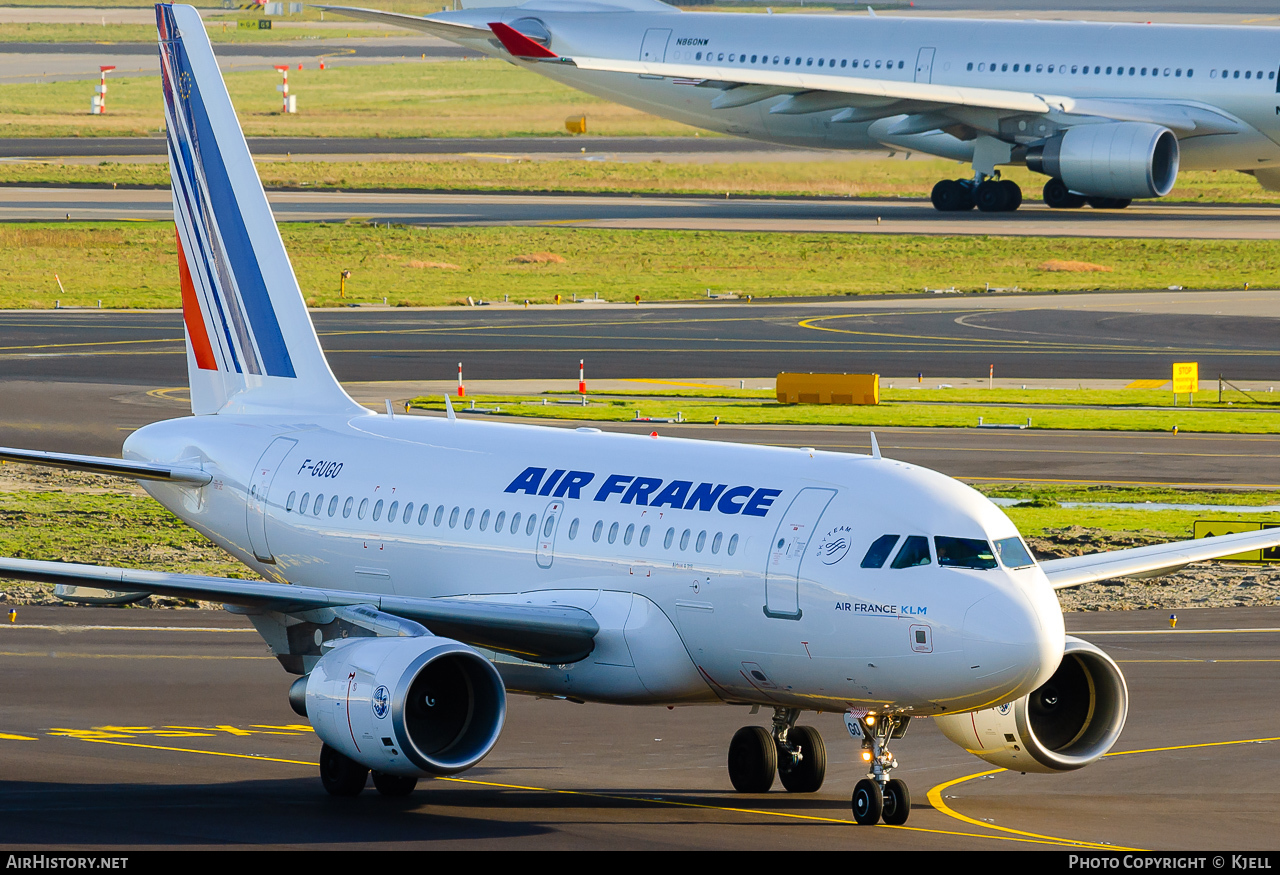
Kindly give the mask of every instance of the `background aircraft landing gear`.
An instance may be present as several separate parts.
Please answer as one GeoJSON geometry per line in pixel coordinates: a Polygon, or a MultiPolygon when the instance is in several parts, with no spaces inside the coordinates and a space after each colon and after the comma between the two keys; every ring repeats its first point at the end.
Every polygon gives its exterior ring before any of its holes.
{"type": "Polygon", "coordinates": [[[775,776],[780,776],[783,785],[788,792],[815,792],[820,789],[825,778],[826,762],[825,745],[817,729],[810,726],[794,726],[801,710],[797,709],[776,708],[771,731],[759,726],[744,727],[735,734],[729,747],[728,766],[731,783],[738,792],[766,792],[771,789],[775,776]]]}
{"type": "Polygon", "coordinates": [[[973,183],[968,180],[942,180],[935,185],[931,193],[931,200],[936,210],[945,212],[952,211],[966,211],[972,209],[975,205],[973,194],[973,183]]]}
{"type": "Polygon", "coordinates": [[[931,194],[931,200],[937,211],[967,211],[975,207],[984,212],[1001,212],[1018,210],[1022,202],[1022,191],[1015,182],[989,177],[980,182],[973,180],[942,180],[935,185],[931,194]]]}
{"type": "Polygon", "coordinates": [[[868,776],[856,783],[851,800],[851,808],[856,822],[862,825],[871,825],[881,820],[890,825],[903,825],[909,817],[911,804],[909,789],[902,780],[888,778],[888,773],[899,765],[888,748],[889,741],[905,736],[910,717],[905,715],[868,716],[856,719],[846,714],[852,734],[862,739],[863,759],[871,766],[868,776]]]}
{"type": "Polygon", "coordinates": [[[1071,192],[1060,178],[1052,178],[1044,186],[1042,192],[1043,201],[1048,207],[1056,209],[1075,209],[1084,206],[1086,199],[1082,196],[1071,192]]]}

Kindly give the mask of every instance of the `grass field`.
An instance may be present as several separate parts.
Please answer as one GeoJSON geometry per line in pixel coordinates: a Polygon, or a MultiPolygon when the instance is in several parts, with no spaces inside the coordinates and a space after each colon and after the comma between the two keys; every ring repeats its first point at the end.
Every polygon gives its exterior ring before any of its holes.
{"type": "MultiPolygon", "coordinates": [[[[588,406],[545,404],[539,399],[525,396],[477,396],[467,398],[481,408],[499,407],[502,415],[583,421],[621,422],[641,418],[681,419],[692,423],[719,423],[726,425],[786,424],[875,427],[977,427],[981,418],[988,424],[1024,424],[1029,417],[1034,429],[1048,429],[1167,432],[1176,426],[1180,433],[1223,433],[1270,434],[1280,430],[1280,411],[1184,409],[1152,410],[991,407],[976,405],[916,405],[908,403],[883,403],[877,406],[787,405],[769,401],[729,403],[696,399],[643,399],[595,400],[588,406]]],[[[425,396],[412,399],[413,406],[425,409],[444,409],[440,396],[425,396]]]]}
{"type": "MultiPolygon", "coordinates": [[[[298,114],[279,114],[278,72],[230,72],[224,78],[247,136],[436,137],[569,136],[563,127],[566,116],[586,113],[590,131],[605,135],[693,135],[693,129],[595,98],[495,59],[336,67],[320,71],[313,62],[304,62],[304,71],[290,71],[290,90],[298,99],[298,114]]],[[[111,79],[109,113],[95,117],[87,112],[93,83],[82,81],[0,85],[0,137],[133,136],[157,133],[163,126],[162,99],[158,76],[117,77],[111,79]]]]}
{"type": "MultiPolygon", "coordinates": [[[[1062,238],[938,237],[530,228],[461,228],[373,227],[363,224],[285,224],[280,228],[306,298],[316,307],[387,300],[392,305],[440,305],[475,300],[552,302],[556,295],[599,296],[617,302],[703,298],[706,289],[760,297],[918,292],[925,287],[982,289],[984,284],[1038,290],[1161,288],[1175,284],[1191,288],[1280,287],[1280,240],[1208,241],[1062,238]],[[1110,273],[1064,273],[1040,269],[1050,259],[1075,259],[1115,266],[1110,273]],[[564,258],[562,263],[518,263],[514,258],[547,253],[564,258]],[[351,269],[347,301],[338,299],[339,272],[351,269]]],[[[59,300],[66,306],[175,307],[179,304],[172,224],[72,222],[0,225],[0,308],[47,308],[59,300]]]]}

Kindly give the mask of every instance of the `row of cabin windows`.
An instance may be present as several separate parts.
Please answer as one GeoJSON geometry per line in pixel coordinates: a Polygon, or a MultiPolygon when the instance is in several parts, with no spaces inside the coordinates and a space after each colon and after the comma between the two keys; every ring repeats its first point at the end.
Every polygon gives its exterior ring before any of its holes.
{"type": "MultiPolygon", "coordinates": [[[[744,53],[705,52],[705,62],[724,62],[746,64],[759,64],[779,66],[802,66],[830,68],[867,69],[905,69],[905,62],[900,60],[852,59],[823,58],[761,55],[753,54],[749,56],[744,53]]],[[[689,53],[676,52],[675,61],[690,60],[689,53]]],[[[704,52],[696,52],[691,60],[704,61],[704,52]]]]}
{"type": "MultiPolygon", "coordinates": [[[[1056,65],[1036,64],[1033,71],[1037,73],[1048,73],[1094,75],[1183,77],[1184,73],[1182,68],[1135,67],[1090,65],[1056,65]]],[[[1238,79],[1243,78],[1247,80],[1253,79],[1275,81],[1276,71],[1267,72],[1263,71],[1212,69],[1209,78],[1238,79]]],[[[978,72],[1018,72],[1029,73],[1033,72],[1032,64],[987,63],[978,61],[976,68],[978,72]]],[[[1187,78],[1194,77],[1194,69],[1189,68],[1184,71],[1187,78]]],[[[968,62],[967,71],[974,71],[976,62],[968,62]]]]}
{"type": "MultiPolygon", "coordinates": [[[[388,505],[383,498],[371,503],[369,498],[362,499],[356,509],[354,497],[347,497],[344,502],[337,494],[327,497],[322,493],[316,495],[313,500],[310,493],[304,493],[296,507],[297,513],[317,517],[325,513],[330,517],[337,516],[340,500],[342,517],[348,518],[355,512],[357,519],[364,520],[368,515],[374,521],[382,520],[384,508],[386,522],[408,524],[415,518],[415,503],[409,502],[402,505],[398,500],[392,500],[388,505]]],[[[429,519],[436,528],[444,525],[446,510],[444,505],[436,506],[433,515],[429,505],[424,503],[417,508],[416,518],[418,526],[425,526],[429,519]]],[[[455,529],[461,517],[463,529],[470,529],[476,522],[477,509],[471,508],[463,515],[460,507],[456,506],[448,513],[448,526],[455,529]]],[[[493,531],[500,532],[507,528],[507,513],[501,510],[493,521],[493,531]]],[[[478,527],[481,532],[488,529],[492,512],[486,508],[480,513],[478,527]]],[[[509,530],[513,535],[519,532],[523,514],[517,512],[511,516],[509,530]]],[[[525,535],[533,535],[537,524],[537,516],[531,513],[525,520],[525,535]]],[[[294,512],[296,492],[291,492],[286,501],[285,512],[294,512]]]]}
{"type": "MultiPolygon", "coordinates": [[[[344,501],[337,495],[326,497],[322,492],[313,498],[310,493],[304,493],[296,506],[296,511],[302,515],[335,517],[341,504],[342,518],[349,518],[355,512],[357,519],[363,520],[368,514],[374,522],[382,519],[385,506],[387,522],[407,525],[414,519],[414,502],[401,503],[395,499],[387,506],[384,499],[375,500],[370,510],[370,499],[364,498],[355,509],[355,498],[349,496],[344,501]]],[[[435,527],[443,526],[447,507],[439,504],[432,515],[429,505],[424,503],[416,511],[417,524],[424,527],[430,519],[435,527]]],[[[679,550],[687,550],[692,539],[695,552],[702,552],[707,545],[709,532],[702,530],[694,537],[691,529],[685,529],[679,537],[679,550]]],[[[455,529],[461,517],[463,529],[468,531],[476,522],[476,509],[470,507],[463,516],[460,506],[455,506],[448,514],[448,526],[455,529]]],[[[507,525],[507,513],[501,510],[493,521],[493,532],[502,532],[507,525]]],[[[719,554],[725,534],[718,532],[711,536],[710,553],[719,554]]],[[[533,535],[537,526],[537,516],[531,513],[525,520],[524,535],[533,535]]],[[[622,535],[622,544],[630,546],[636,533],[636,524],[629,524],[622,535]]],[[[510,534],[518,534],[523,516],[517,511],[510,518],[510,534]]],[[[492,511],[485,509],[479,515],[478,529],[487,531],[492,511]]],[[[592,542],[599,542],[604,532],[604,521],[598,519],[592,531],[592,542]]],[[[641,548],[648,545],[651,529],[647,524],[640,530],[638,542],[641,548]]],[[[607,542],[612,545],[618,539],[620,524],[615,521],[609,529],[607,542]]],[[[676,528],[668,528],[662,545],[669,550],[676,538],[676,528]]],[[[735,555],[740,536],[731,534],[726,549],[727,555],[735,555]]],[[[568,535],[570,540],[576,539],[581,521],[576,518],[569,524],[568,535]]],[[[555,517],[549,516],[544,519],[543,537],[550,537],[555,517]]],[[[286,501],[285,512],[294,512],[297,491],[290,493],[286,501]]]]}
{"type": "MultiPolygon", "coordinates": [[[[1185,74],[1188,79],[1194,76],[1194,70],[1178,68],[1136,67],[1090,65],[1036,64],[1033,71],[1039,73],[1077,74],[1084,75],[1149,76],[1181,77],[1185,74]]],[[[1030,64],[987,62],[968,62],[966,70],[982,72],[1015,72],[1032,73],[1034,66],[1030,64]]],[[[1211,71],[1211,77],[1216,76],[1216,71],[1211,71]]],[[[1262,78],[1262,73],[1258,72],[1258,77],[1262,78]]],[[[1223,71],[1224,79],[1227,71],[1223,71]]]]}
{"type": "MultiPolygon", "coordinates": [[[[679,536],[679,550],[686,551],[692,542],[695,552],[701,552],[707,547],[709,532],[705,530],[700,531],[695,537],[691,529],[685,529],[679,536]]],[[[724,533],[718,532],[710,537],[710,553],[718,554],[724,542],[724,533]]],[[[622,545],[630,545],[636,534],[636,524],[629,524],[621,532],[622,545]]],[[[591,536],[594,543],[598,543],[605,535],[605,524],[603,520],[597,520],[593,528],[591,536]]],[[[621,525],[617,522],[613,522],[608,529],[607,543],[611,545],[618,541],[621,525]]],[[[670,526],[664,535],[663,544],[664,549],[670,549],[676,540],[676,529],[670,526]]],[[[638,543],[641,548],[647,546],[652,528],[646,524],[639,532],[638,543]]],[[[725,548],[728,555],[734,555],[739,542],[739,536],[732,533],[725,548]]],[[[576,518],[569,525],[568,536],[573,541],[577,536],[581,520],[576,518]]]]}

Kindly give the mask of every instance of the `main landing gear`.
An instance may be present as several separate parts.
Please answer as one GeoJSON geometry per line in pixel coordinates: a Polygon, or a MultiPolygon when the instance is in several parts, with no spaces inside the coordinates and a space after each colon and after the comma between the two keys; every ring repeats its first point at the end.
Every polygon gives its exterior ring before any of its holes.
{"type": "Polygon", "coordinates": [[[1016,211],[1022,203],[1022,192],[1019,186],[1011,181],[990,177],[982,180],[944,180],[937,183],[931,192],[931,200],[937,211],[967,211],[975,207],[984,212],[997,212],[1016,211]]]}
{"type": "Polygon", "coordinates": [[[787,791],[795,793],[812,793],[820,789],[825,778],[826,762],[825,745],[817,729],[810,726],[795,726],[801,710],[777,707],[775,711],[771,731],[759,726],[744,727],[735,734],[730,744],[728,755],[728,768],[731,782],[737,791],[754,793],[769,792],[777,775],[787,791]]]}
{"type": "Polygon", "coordinates": [[[1099,197],[1089,197],[1071,192],[1061,179],[1053,178],[1046,183],[1042,192],[1044,202],[1048,207],[1058,209],[1075,209],[1083,207],[1086,203],[1096,209],[1123,209],[1130,205],[1131,199],[1099,197]]]}
{"type": "MultiPolygon", "coordinates": [[[[322,784],[327,792],[334,796],[353,797],[358,795],[365,789],[370,770],[326,744],[321,748],[320,761],[320,772],[322,784]]],[[[392,797],[402,797],[408,795],[416,788],[417,777],[393,775],[372,771],[373,785],[381,795],[392,797]]]]}
{"type": "Polygon", "coordinates": [[[868,775],[856,784],[852,795],[851,806],[855,821],[863,825],[871,825],[881,820],[888,825],[903,825],[910,815],[911,799],[907,785],[899,779],[888,779],[888,773],[899,765],[888,749],[888,741],[905,736],[910,717],[903,715],[867,716],[859,718],[846,717],[851,733],[862,739],[862,759],[871,766],[868,775]]]}

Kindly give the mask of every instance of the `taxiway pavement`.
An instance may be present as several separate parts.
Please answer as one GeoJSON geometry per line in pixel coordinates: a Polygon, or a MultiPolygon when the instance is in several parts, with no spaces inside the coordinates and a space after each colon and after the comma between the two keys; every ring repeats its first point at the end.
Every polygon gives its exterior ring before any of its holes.
{"type": "Polygon", "coordinates": [[[132,849],[283,848],[708,849],[1224,850],[1271,849],[1280,830],[1280,739],[1275,728],[1280,718],[1280,608],[1182,611],[1176,633],[1158,611],[1067,615],[1068,630],[1105,648],[1125,672],[1132,700],[1128,724],[1112,755],[1078,772],[1045,776],[999,772],[945,740],[928,720],[918,720],[893,748],[914,798],[907,827],[859,827],[850,822],[849,793],[862,772],[838,714],[805,715],[824,735],[828,752],[827,783],[813,795],[733,793],[724,764],[728,741],[739,726],[767,722],[742,707],[635,708],[510,697],[506,728],[495,750],[477,767],[453,779],[425,781],[405,800],[384,799],[370,789],[354,800],[327,797],[316,775],[319,740],[286,703],[289,680],[242,617],[215,612],[20,607],[17,624],[0,623],[0,659],[7,681],[0,739],[0,839],[7,851],[88,848],[114,855],[132,849]]]}

